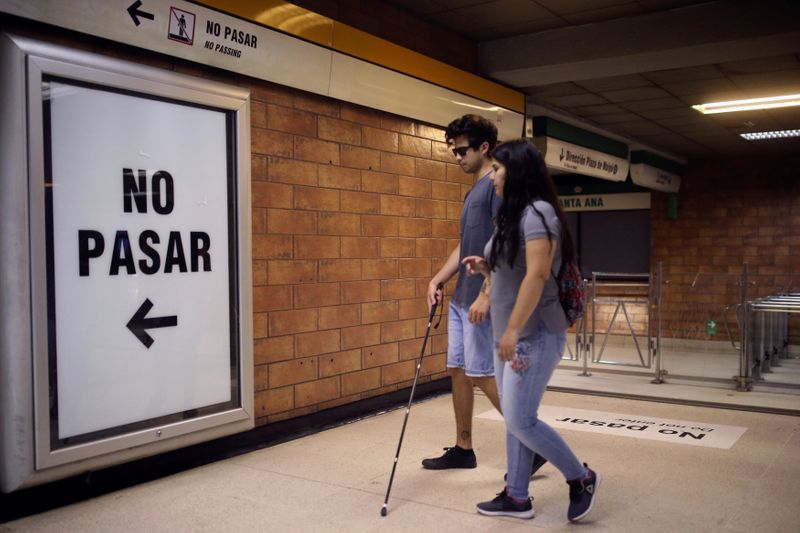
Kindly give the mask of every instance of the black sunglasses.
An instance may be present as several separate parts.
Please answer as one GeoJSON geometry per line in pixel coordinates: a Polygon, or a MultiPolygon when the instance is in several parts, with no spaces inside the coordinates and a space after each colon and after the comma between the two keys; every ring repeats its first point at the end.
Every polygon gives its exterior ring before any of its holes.
{"type": "Polygon", "coordinates": [[[459,156],[463,158],[467,153],[469,149],[474,149],[474,147],[472,146],[462,146],[460,147],[455,147],[451,149],[452,152],[454,156],[458,157],[459,156]]]}

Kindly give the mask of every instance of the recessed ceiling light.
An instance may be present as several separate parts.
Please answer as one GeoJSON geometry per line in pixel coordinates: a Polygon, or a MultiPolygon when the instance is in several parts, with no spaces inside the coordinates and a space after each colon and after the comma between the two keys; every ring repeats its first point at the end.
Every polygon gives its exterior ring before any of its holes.
{"type": "Polygon", "coordinates": [[[747,140],[762,140],[783,138],[796,137],[800,137],[800,129],[792,129],[790,130],[767,131],[759,132],[743,133],[739,135],[747,140]]]}
{"type": "Polygon", "coordinates": [[[778,108],[794,106],[800,105],[800,94],[794,94],[792,95],[786,95],[770,97],[749,99],[721,102],[706,103],[692,106],[692,108],[705,114],[709,114],[741,111],[778,108]]]}

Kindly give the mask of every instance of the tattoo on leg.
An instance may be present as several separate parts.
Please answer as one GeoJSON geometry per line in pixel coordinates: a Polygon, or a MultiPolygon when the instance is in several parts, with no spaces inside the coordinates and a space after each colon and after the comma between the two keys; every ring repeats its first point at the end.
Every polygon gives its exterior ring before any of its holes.
{"type": "Polygon", "coordinates": [[[471,435],[472,434],[468,431],[462,431],[461,434],[461,439],[464,440],[469,440],[471,435]]]}

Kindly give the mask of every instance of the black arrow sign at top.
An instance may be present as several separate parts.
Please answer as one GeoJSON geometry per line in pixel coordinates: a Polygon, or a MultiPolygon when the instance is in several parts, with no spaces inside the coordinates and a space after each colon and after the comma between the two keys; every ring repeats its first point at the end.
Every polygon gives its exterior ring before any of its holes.
{"type": "Polygon", "coordinates": [[[130,320],[126,325],[131,332],[148,348],[153,344],[154,340],[145,330],[147,329],[177,326],[177,315],[147,318],[145,318],[147,314],[154,305],[148,298],[141,305],[130,320]]]}
{"type": "Polygon", "coordinates": [[[154,14],[142,11],[138,9],[142,4],[141,0],[136,0],[133,4],[128,7],[127,10],[129,14],[136,26],[140,25],[139,17],[145,18],[153,21],[155,17],[154,14]]]}

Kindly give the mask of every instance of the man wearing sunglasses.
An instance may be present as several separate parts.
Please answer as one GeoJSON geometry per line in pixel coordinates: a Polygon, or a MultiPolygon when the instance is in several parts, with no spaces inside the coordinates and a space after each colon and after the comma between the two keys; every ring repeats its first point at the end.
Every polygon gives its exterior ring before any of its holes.
{"type": "MultiPolygon", "coordinates": [[[[484,392],[496,409],[501,410],[494,374],[492,334],[489,312],[489,278],[467,275],[466,268],[461,262],[464,257],[472,255],[483,256],[485,245],[493,233],[493,220],[497,214],[500,203],[491,181],[492,161],[491,153],[497,143],[497,128],[492,122],[480,116],[469,114],[451,122],[446,129],[445,138],[457,162],[463,171],[474,176],[475,182],[465,198],[460,218],[460,241],[441,268],[430,281],[427,294],[428,309],[443,296],[436,284],[446,283],[458,272],[458,278],[455,290],[450,299],[448,314],[448,343],[447,366],[452,382],[452,394],[456,424],[456,444],[439,457],[424,459],[422,464],[425,469],[476,468],[477,462],[472,446],[472,422],[475,384],[484,392]]],[[[547,461],[538,455],[534,457],[533,473],[547,461]]]]}

